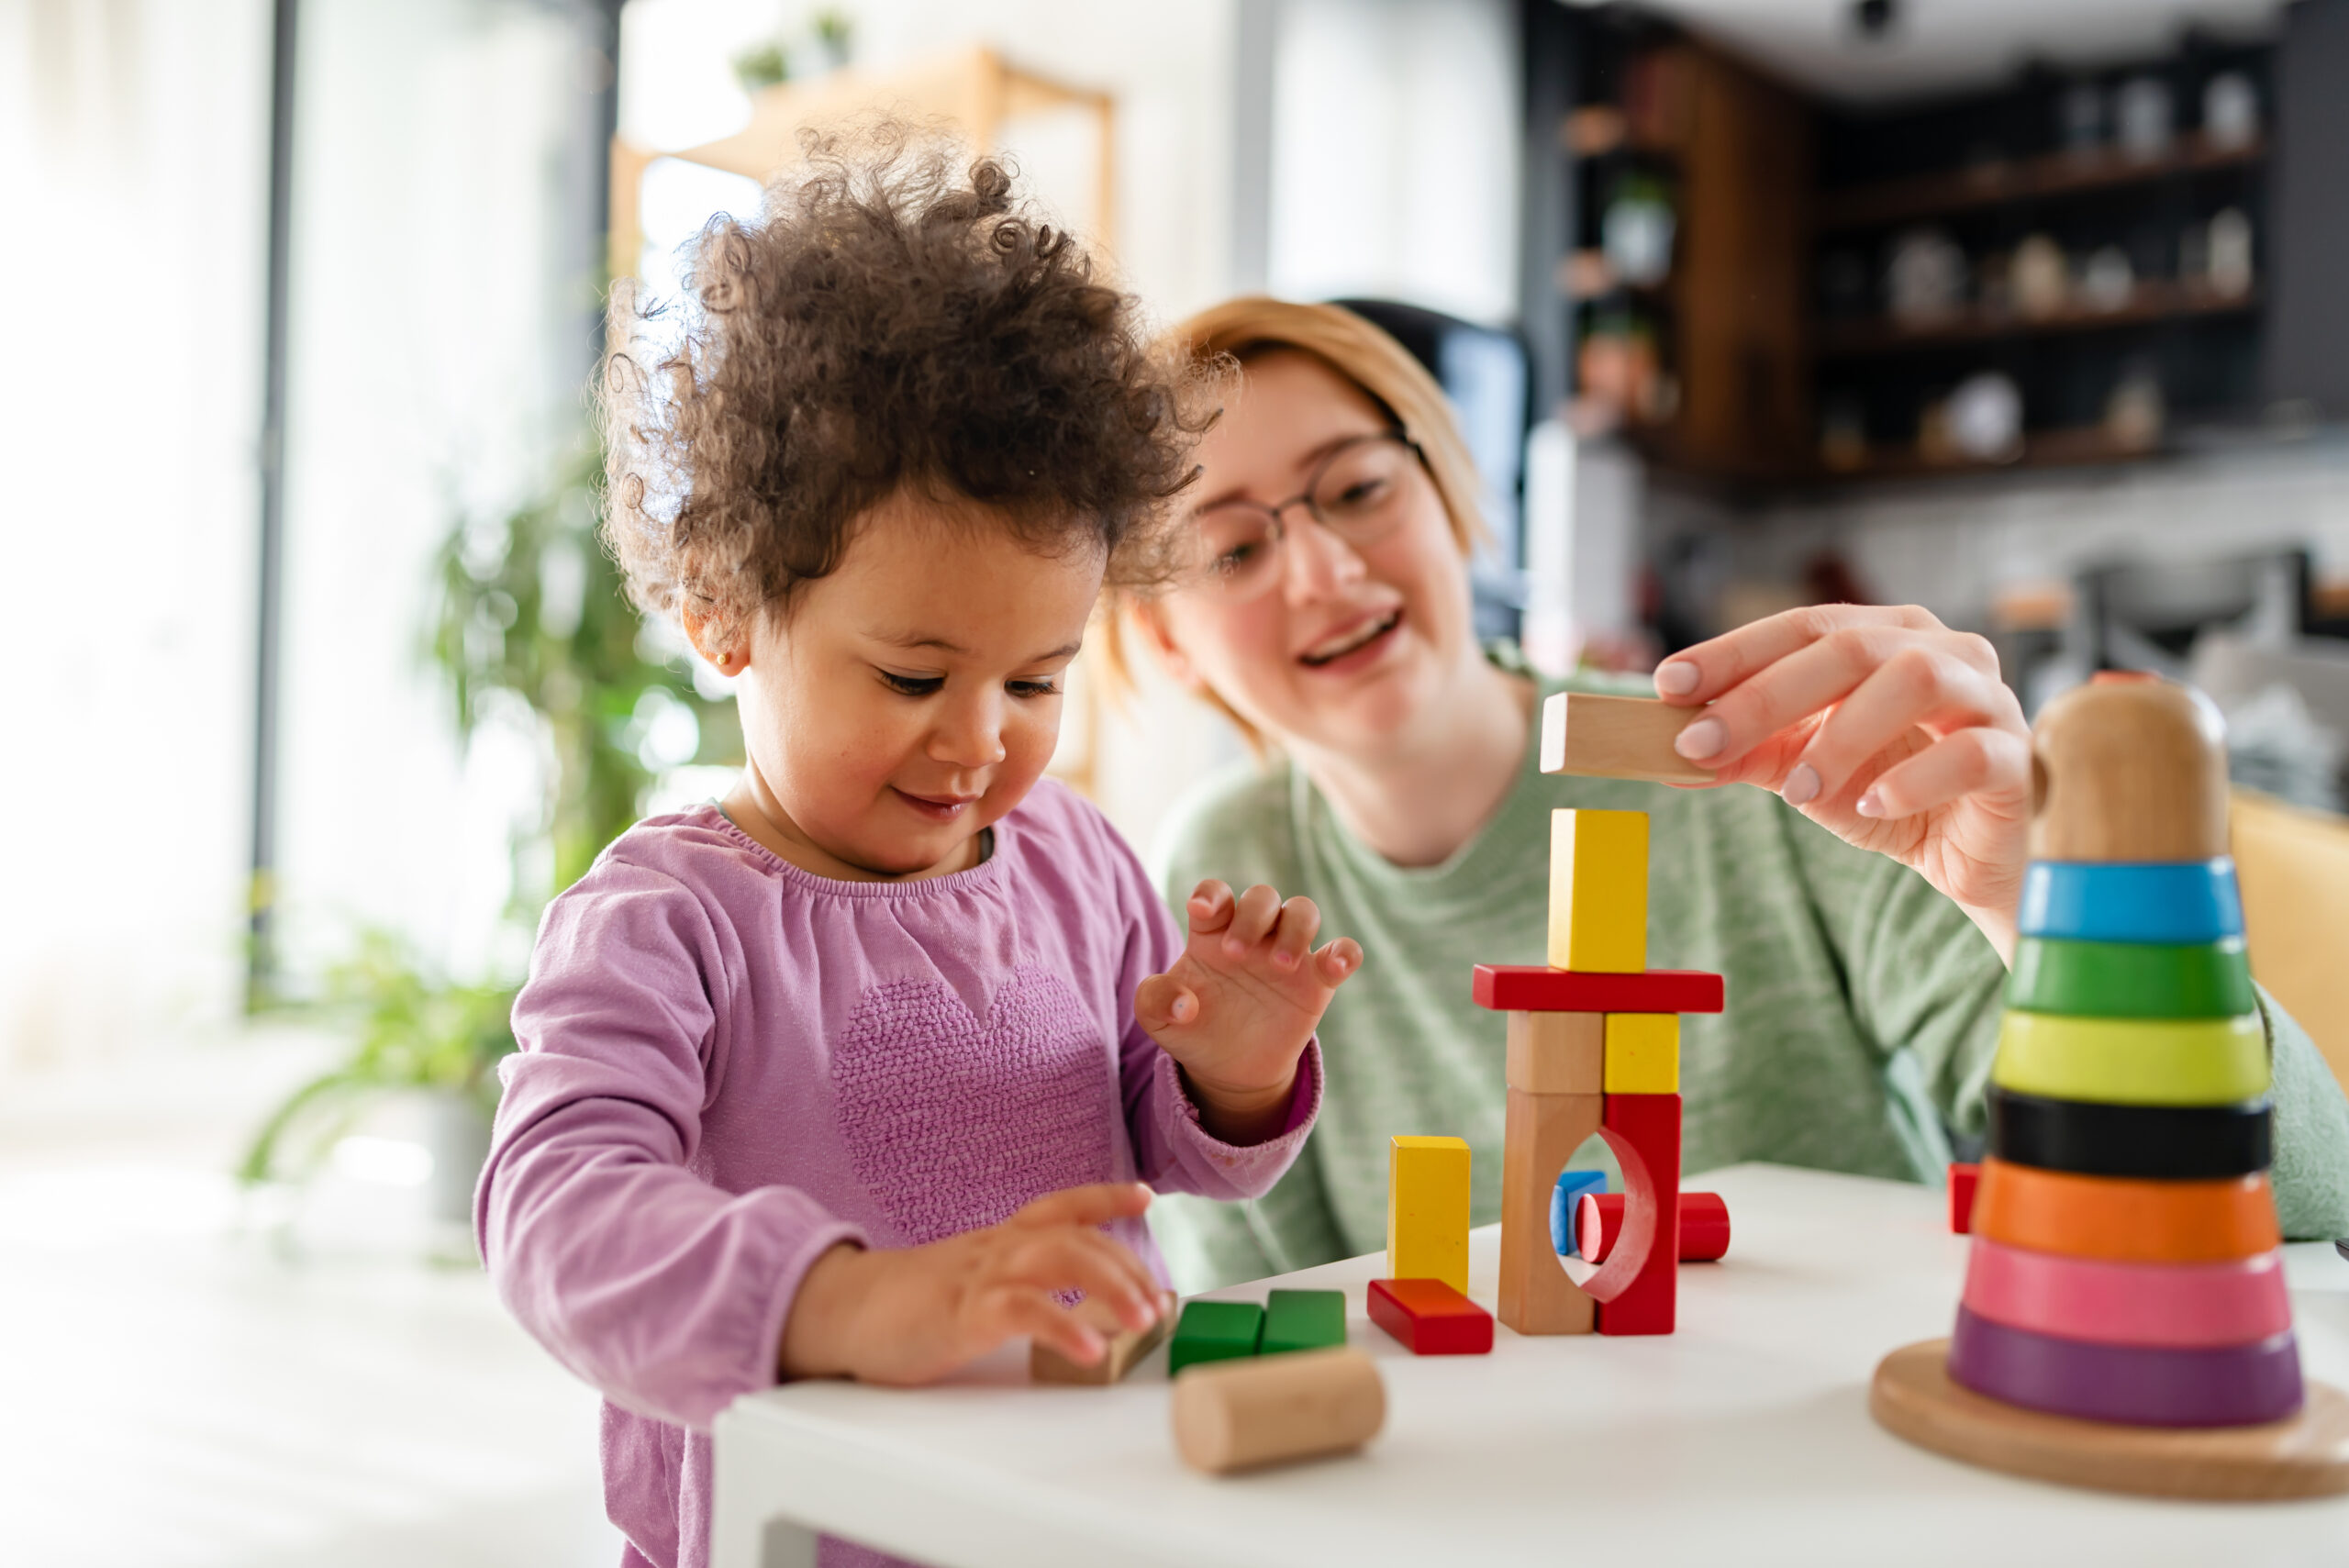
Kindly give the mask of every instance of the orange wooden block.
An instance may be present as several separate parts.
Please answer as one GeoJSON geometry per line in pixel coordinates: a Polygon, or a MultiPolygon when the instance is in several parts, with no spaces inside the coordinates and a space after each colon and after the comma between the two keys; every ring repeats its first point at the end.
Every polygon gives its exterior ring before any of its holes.
{"type": "Polygon", "coordinates": [[[1508,1090],[1503,1173],[1501,1258],[1498,1297],[1500,1321],[1521,1335],[1588,1334],[1594,1324],[1594,1302],[1566,1273],[1553,1245],[1549,1224],[1550,1201],[1558,1178],[1580,1144],[1601,1129],[1606,1097],[1599,1094],[1535,1094],[1513,1086],[1508,1090]]]}
{"type": "Polygon", "coordinates": [[[2268,1180],[2265,1174],[2214,1181],[2174,1181],[2082,1176],[2018,1165],[1993,1158],[1981,1162],[1971,1226],[1976,1236],[2037,1251],[2110,1261],[2165,1263],[2217,1262],[2257,1256],[2281,1244],[2268,1180]]]}

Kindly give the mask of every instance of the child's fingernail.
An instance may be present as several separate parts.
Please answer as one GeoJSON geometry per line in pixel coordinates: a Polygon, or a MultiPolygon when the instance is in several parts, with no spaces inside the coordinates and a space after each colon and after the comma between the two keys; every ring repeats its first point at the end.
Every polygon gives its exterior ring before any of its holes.
{"type": "Polygon", "coordinates": [[[1297,955],[1286,950],[1276,950],[1273,956],[1275,965],[1286,970],[1294,969],[1297,962],[1297,955]]]}
{"type": "Polygon", "coordinates": [[[1222,945],[1227,955],[1237,957],[1245,953],[1247,944],[1235,937],[1227,937],[1222,945]]]}
{"type": "Polygon", "coordinates": [[[1721,750],[1726,740],[1726,727],[1717,718],[1707,717],[1697,721],[1681,729],[1674,740],[1674,749],[1679,755],[1691,760],[1700,760],[1713,755],[1721,750]]]}
{"type": "Polygon", "coordinates": [[[1885,804],[1879,793],[1872,787],[1861,796],[1854,808],[1858,814],[1865,817],[1879,818],[1886,815],[1885,804]]]}
{"type": "Polygon", "coordinates": [[[1821,780],[1813,767],[1807,762],[1798,764],[1789,773],[1780,791],[1783,800],[1790,806],[1800,806],[1814,799],[1820,792],[1821,780]]]}
{"type": "Polygon", "coordinates": [[[1664,662],[1654,673],[1654,685],[1659,694],[1665,695],[1684,695],[1695,690],[1699,683],[1700,673],[1692,662],[1681,659],[1664,662]]]}
{"type": "Polygon", "coordinates": [[[1196,1011],[1196,1002],[1187,993],[1175,998],[1170,1010],[1176,1022],[1187,1022],[1196,1011]]]}

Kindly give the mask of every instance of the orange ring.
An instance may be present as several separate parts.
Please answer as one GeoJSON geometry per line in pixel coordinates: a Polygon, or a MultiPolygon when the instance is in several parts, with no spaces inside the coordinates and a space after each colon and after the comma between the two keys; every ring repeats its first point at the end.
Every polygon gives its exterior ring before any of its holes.
{"type": "Polygon", "coordinates": [[[1987,1159],[1981,1164],[1971,1226],[1976,1236],[2040,1252],[2118,1262],[2157,1263],[2219,1262],[2257,1256],[2281,1244],[2268,1179],[2265,1173],[2222,1180],[2175,1181],[2082,1176],[1987,1159]]]}

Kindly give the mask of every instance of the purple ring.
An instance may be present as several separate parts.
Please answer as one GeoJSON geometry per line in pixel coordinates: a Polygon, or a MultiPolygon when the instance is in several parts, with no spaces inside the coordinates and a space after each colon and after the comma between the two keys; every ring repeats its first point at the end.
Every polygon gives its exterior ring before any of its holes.
{"type": "Polygon", "coordinates": [[[1986,1396],[2061,1416],[2129,1425],[2168,1427],[2239,1426],[2283,1419],[2300,1408],[2304,1396],[2294,1336],[2289,1329],[2249,1343],[2214,1348],[2182,1349],[2101,1344],[2040,1334],[1994,1322],[1961,1306],[1947,1361],[1951,1378],[1986,1396]]]}

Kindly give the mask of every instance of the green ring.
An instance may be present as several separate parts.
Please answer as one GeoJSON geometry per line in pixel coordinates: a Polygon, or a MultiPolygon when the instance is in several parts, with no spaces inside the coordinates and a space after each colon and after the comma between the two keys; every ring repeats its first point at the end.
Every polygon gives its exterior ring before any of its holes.
{"type": "Polygon", "coordinates": [[[2172,946],[2026,937],[2019,940],[2007,996],[2009,1007],[2037,1013],[2106,1018],[2223,1018],[2255,1012],[2256,1005],[2242,939],[2233,937],[2212,944],[2172,946]]]}
{"type": "Polygon", "coordinates": [[[2090,1018],[2009,1010],[2004,1018],[1991,1080],[2009,1091],[2057,1099],[2141,1106],[2211,1106],[2250,1100],[2268,1092],[2270,1081],[2268,1052],[2262,1018],[2256,1012],[2228,1019],[2163,1020],[2090,1018]]]}

